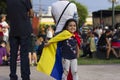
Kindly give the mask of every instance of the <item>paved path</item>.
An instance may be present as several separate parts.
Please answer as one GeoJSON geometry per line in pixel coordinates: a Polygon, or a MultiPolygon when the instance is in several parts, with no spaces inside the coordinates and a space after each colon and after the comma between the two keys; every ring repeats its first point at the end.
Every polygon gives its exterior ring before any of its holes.
{"type": "MultiPolygon", "coordinates": [[[[119,64],[114,64],[112,65],[79,65],[78,69],[79,79],[80,80],[120,80],[120,64],[118,65],[119,64]]],[[[36,67],[31,67],[31,80],[55,80],[50,77],[46,76],[46,75],[41,73],[37,71],[36,72],[36,67]]],[[[9,73],[9,66],[0,66],[0,80],[9,80],[9,75],[8,77],[9,73]]],[[[18,65],[17,71],[18,77],[19,75],[19,80],[21,80],[20,75],[20,68],[18,65]]]]}

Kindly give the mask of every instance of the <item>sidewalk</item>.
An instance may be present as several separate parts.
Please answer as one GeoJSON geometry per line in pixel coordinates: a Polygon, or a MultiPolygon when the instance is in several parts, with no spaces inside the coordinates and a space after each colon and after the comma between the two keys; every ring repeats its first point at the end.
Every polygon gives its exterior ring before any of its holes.
{"type": "MultiPolygon", "coordinates": [[[[79,79],[80,80],[120,80],[120,64],[118,65],[119,64],[114,64],[112,65],[79,65],[78,69],[79,79]]],[[[36,72],[36,67],[31,67],[31,80],[55,80],[53,79],[52,78],[47,76],[44,74],[37,71],[36,72]]],[[[0,66],[0,80],[9,80],[9,75],[8,77],[9,73],[9,66],[0,66]]],[[[18,66],[17,72],[19,79],[20,80],[21,80],[20,75],[20,67],[18,66]]]]}

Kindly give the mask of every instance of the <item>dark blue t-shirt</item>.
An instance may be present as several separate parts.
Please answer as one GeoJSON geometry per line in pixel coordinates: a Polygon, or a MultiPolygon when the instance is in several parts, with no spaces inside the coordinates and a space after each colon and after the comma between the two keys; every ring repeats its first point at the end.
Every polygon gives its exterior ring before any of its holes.
{"type": "Polygon", "coordinates": [[[10,36],[27,36],[31,34],[32,32],[32,26],[29,15],[28,14],[29,10],[33,8],[32,7],[30,0],[7,0],[7,13],[10,24],[10,36]]]}
{"type": "Polygon", "coordinates": [[[61,49],[62,57],[66,59],[70,59],[69,60],[77,58],[77,40],[73,37],[70,38],[61,42],[62,44],[61,45],[61,49]]]}

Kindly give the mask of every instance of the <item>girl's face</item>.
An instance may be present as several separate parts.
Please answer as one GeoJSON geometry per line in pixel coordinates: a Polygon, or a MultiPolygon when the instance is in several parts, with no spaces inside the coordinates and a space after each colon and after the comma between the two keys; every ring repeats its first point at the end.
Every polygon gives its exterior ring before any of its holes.
{"type": "Polygon", "coordinates": [[[67,30],[72,33],[74,33],[76,30],[76,23],[73,21],[69,23],[67,27],[67,30]]]}

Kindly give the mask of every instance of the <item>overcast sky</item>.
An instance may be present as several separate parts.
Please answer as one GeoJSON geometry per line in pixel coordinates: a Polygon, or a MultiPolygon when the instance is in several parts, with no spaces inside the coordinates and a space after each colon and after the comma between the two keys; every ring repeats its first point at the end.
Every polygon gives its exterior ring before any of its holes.
{"type": "MultiPolygon", "coordinates": [[[[109,2],[109,0],[75,0],[77,1],[84,5],[89,9],[87,10],[91,12],[103,9],[107,9],[113,5],[111,4],[113,3],[109,2]]],[[[43,10],[47,10],[47,7],[51,5],[53,2],[57,1],[59,0],[34,0],[34,4],[40,4],[40,2],[43,10]]],[[[119,3],[120,5],[120,0],[118,0],[119,1],[118,5],[119,3]]],[[[116,5],[116,4],[115,3],[115,5],[116,5]]]]}

